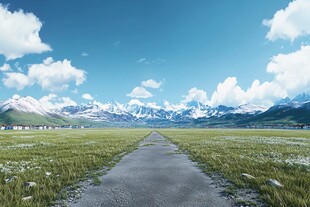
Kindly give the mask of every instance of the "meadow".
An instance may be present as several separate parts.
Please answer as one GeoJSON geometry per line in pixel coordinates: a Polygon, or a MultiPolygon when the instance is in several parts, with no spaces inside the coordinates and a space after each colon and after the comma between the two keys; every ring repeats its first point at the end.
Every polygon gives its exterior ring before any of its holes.
{"type": "Polygon", "coordinates": [[[211,175],[218,175],[230,181],[233,184],[226,189],[229,194],[234,195],[240,189],[254,189],[260,194],[260,198],[269,206],[302,207],[310,206],[310,131],[266,130],[237,130],[221,129],[215,130],[193,129],[167,129],[157,131],[179,146],[181,151],[189,154],[191,159],[198,162],[200,167],[207,173],[211,175]],[[275,179],[281,183],[284,187],[278,187],[268,184],[267,179],[275,179]],[[255,178],[247,178],[240,176],[243,172],[253,176],[255,178]]]}
{"type": "Polygon", "coordinates": [[[136,148],[138,143],[146,137],[150,132],[150,130],[144,129],[95,129],[90,130],[82,129],[81,130],[21,131],[0,131],[0,206],[11,207],[25,206],[26,207],[35,206],[40,207],[53,205],[56,199],[66,199],[66,192],[59,193],[68,186],[72,186],[91,175],[96,181],[96,171],[100,169],[104,166],[111,167],[114,163],[113,158],[122,153],[131,151],[136,148]],[[35,182],[36,186],[25,186],[25,182],[35,182]]]}
{"type": "MultiPolygon", "coordinates": [[[[67,192],[63,190],[76,185],[81,181],[91,178],[94,182],[98,181],[98,170],[105,166],[110,168],[118,161],[117,157],[135,149],[140,141],[144,139],[151,131],[150,129],[83,129],[79,130],[55,130],[33,131],[0,131],[0,206],[20,206],[24,207],[37,206],[53,206],[58,199],[67,199],[67,192]],[[30,187],[25,186],[25,182],[35,182],[36,186],[30,187]],[[21,199],[32,196],[29,200],[21,199]]],[[[219,129],[215,130],[197,129],[159,129],[158,132],[162,134],[168,139],[179,146],[180,150],[175,153],[188,153],[191,159],[197,162],[199,167],[206,173],[225,178],[230,184],[225,191],[230,195],[238,194],[238,189],[253,189],[259,192],[261,199],[269,206],[310,206],[310,131],[268,130],[239,130],[219,129]],[[266,181],[271,178],[278,180],[284,187],[278,187],[272,186],[266,181]],[[240,176],[242,172],[256,177],[251,179],[240,176]]],[[[239,204],[255,205],[241,200],[239,204]]]]}

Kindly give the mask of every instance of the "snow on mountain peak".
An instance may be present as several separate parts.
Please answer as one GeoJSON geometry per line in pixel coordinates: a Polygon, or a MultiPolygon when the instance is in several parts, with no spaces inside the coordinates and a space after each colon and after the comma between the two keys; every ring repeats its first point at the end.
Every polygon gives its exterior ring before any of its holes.
{"type": "Polygon", "coordinates": [[[241,105],[231,111],[230,113],[237,114],[254,114],[264,112],[268,110],[268,107],[257,105],[247,104],[243,104],[245,105],[241,105]]]}
{"type": "Polygon", "coordinates": [[[291,101],[294,102],[302,103],[309,102],[310,100],[310,94],[306,93],[302,93],[298,95],[291,101]]]}
{"type": "MultiPolygon", "coordinates": [[[[160,104],[153,102],[148,102],[144,103],[137,99],[131,99],[128,104],[123,104],[116,102],[102,103],[95,101],[77,106],[68,106],[55,109],[52,111],[58,114],[75,118],[87,118],[100,121],[116,121],[145,120],[155,119],[175,121],[182,119],[187,119],[208,118],[214,116],[219,117],[223,115],[231,113],[238,114],[247,114],[251,115],[263,112],[267,110],[266,107],[248,104],[242,105],[236,108],[224,106],[212,107],[193,101],[186,103],[172,104],[165,100],[160,104]]],[[[0,103],[0,113],[11,109],[15,110],[43,115],[49,115],[53,113],[47,109],[38,101],[30,96],[22,97],[15,96],[12,98],[0,103]]]]}
{"type": "Polygon", "coordinates": [[[3,112],[10,110],[14,110],[28,113],[32,113],[42,115],[48,115],[53,113],[43,106],[42,105],[39,101],[29,96],[22,97],[15,95],[13,97],[1,103],[0,104],[0,111],[3,112]]]}
{"type": "Polygon", "coordinates": [[[136,105],[140,106],[144,106],[144,103],[143,103],[137,99],[131,99],[128,104],[129,106],[136,105]]]}

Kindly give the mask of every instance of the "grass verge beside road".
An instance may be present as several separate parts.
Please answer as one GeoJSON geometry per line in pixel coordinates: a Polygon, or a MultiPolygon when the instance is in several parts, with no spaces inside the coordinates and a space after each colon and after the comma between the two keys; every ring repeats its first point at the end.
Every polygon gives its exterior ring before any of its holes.
{"type": "MultiPolygon", "coordinates": [[[[310,206],[310,131],[266,130],[235,130],[223,129],[215,130],[193,129],[162,129],[158,131],[180,147],[180,149],[188,152],[192,160],[196,161],[203,166],[203,170],[208,173],[218,173],[233,183],[236,188],[252,188],[257,190],[260,194],[262,199],[270,206],[305,207],[310,206]],[[267,181],[269,178],[278,180],[285,187],[277,187],[269,185],[267,181]],[[241,173],[246,173],[256,177],[252,179],[241,177],[241,173]]],[[[233,189],[227,189],[232,193],[233,189]]]]}
{"type": "Polygon", "coordinates": [[[120,153],[132,150],[136,147],[138,142],[142,140],[146,135],[150,133],[150,129],[97,129],[87,130],[82,130],[20,131],[0,131],[0,206],[24,206],[39,207],[52,205],[54,200],[57,199],[58,193],[67,186],[71,186],[85,178],[87,173],[98,170],[103,166],[109,166],[114,157],[120,153]],[[26,187],[24,182],[35,182],[35,186],[26,187]],[[21,200],[26,197],[30,200],[21,200]]]}

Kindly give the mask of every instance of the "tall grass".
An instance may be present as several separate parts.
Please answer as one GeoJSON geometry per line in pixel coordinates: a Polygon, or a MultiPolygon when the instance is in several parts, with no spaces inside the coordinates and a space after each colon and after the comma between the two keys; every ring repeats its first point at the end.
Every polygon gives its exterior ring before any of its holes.
{"type": "Polygon", "coordinates": [[[159,132],[188,152],[193,160],[197,161],[205,166],[204,171],[210,173],[219,173],[224,177],[233,182],[236,187],[241,188],[251,188],[255,189],[260,193],[263,200],[270,206],[281,207],[305,207],[310,206],[310,131],[291,131],[269,130],[217,130],[185,129],[183,130],[159,130],[159,132]],[[276,179],[285,186],[282,188],[274,187],[267,184],[269,178],[276,179]],[[241,173],[247,173],[255,177],[255,179],[245,179],[240,176],[241,173]]]}
{"type": "Polygon", "coordinates": [[[63,130],[41,131],[0,131],[0,206],[10,207],[25,206],[35,206],[39,207],[52,205],[58,194],[64,187],[72,185],[85,178],[86,173],[100,169],[103,166],[108,166],[113,157],[121,153],[135,148],[136,144],[148,134],[150,130],[140,129],[116,129],[88,130],[63,130]],[[37,185],[33,187],[24,187],[24,182],[36,182],[37,185]],[[4,181],[12,176],[18,177],[7,183],[4,181]],[[23,202],[22,197],[32,196],[32,199],[23,202]],[[48,171],[52,175],[45,175],[48,171]]]}

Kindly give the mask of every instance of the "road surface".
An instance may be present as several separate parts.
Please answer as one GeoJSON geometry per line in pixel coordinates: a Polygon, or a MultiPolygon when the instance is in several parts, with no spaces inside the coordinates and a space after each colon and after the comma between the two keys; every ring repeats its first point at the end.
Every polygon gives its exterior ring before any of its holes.
{"type": "Polygon", "coordinates": [[[102,182],[100,186],[92,186],[86,190],[81,199],[76,203],[68,203],[72,207],[83,207],[87,206],[92,207],[121,207],[125,206],[144,207],[194,207],[198,206],[213,207],[222,207],[233,206],[233,204],[219,192],[219,188],[215,188],[211,178],[206,175],[191,162],[186,155],[175,153],[177,146],[167,141],[164,137],[154,131],[152,134],[141,143],[138,149],[123,157],[123,159],[105,175],[100,178],[102,182]]]}

